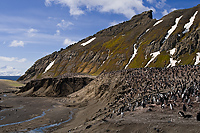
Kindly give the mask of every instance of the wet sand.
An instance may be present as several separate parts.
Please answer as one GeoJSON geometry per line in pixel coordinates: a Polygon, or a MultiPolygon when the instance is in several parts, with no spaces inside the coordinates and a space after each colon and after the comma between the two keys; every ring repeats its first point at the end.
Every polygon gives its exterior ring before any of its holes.
{"type": "Polygon", "coordinates": [[[9,84],[11,83],[3,80],[0,80],[0,87],[1,85],[0,92],[1,92],[0,97],[1,98],[0,103],[1,108],[0,113],[0,132],[32,132],[30,131],[37,132],[47,132],[53,130],[54,130],[59,126],[70,121],[72,118],[74,113],[72,109],[65,107],[62,98],[58,98],[36,97],[27,97],[17,96],[14,92],[18,90],[12,85],[9,84]]]}

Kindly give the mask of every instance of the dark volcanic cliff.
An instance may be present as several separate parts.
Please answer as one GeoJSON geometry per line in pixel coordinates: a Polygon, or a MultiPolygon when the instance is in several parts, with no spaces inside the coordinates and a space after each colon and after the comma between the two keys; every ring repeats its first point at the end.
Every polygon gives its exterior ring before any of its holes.
{"type": "Polygon", "coordinates": [[[26,72],[23,76],[19,78],[19,81],[23,81],[27,82],[34,79],[50,78],[65,74],[66,73],[78,73],[94,75],[98,75],[103,72],[108,72],[132,68],[155,67],[168,67],[187,64],[194,65],[199,64],[200,38],[200,4],[198,6],[188,9],[174,11],[159,20],[152,19],[152,11],[144,12],[131,18],[131,20],[121,23],[98,32],[94,35],[84,39],[60,51],[50,54],[39,60],[30,68],[26,72]]]}

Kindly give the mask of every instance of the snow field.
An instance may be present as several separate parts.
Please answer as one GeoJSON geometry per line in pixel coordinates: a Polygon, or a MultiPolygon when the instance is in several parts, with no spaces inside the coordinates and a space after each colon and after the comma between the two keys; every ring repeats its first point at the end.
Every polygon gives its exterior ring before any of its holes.
{"type": "Polygon", "coordinates": [[[97,38],[95,37],[91,39],[86,42],[81,44],[83,46],[85,46],[89,44],[97,38]]]}
{"type": "Polygon", "coordinates": [[[44,72],[45,73],[54,65],[55,61],[55,60],[51,62],[46,68],[44,72]]]}
{"type": "Polygon", "coordinates": [[[188,33],[191,26],[192,26],[196,16],[198,12],[197,10],[192,17],[191,17],[189,22],[188,23],[184,25],[185,31],[184,29],[183,34],[187,33],[187,31],[188,33]]]}
{"type": "Polygon", "coordinates": [[[157,57],[160,53],[160,51],[156,51],[158,52],[151,53],[150,56],[152,56],[151,60],[147,63],[145,67],[146,67],[157,57]]]}
{"type": "Polygon", "coordinates": [[[136,44],[134,44],[134,52],[130,59],[128,63],[125,67],[126,70],[127,68],[131,62],[135,57],[137,53],[136,44]]]}

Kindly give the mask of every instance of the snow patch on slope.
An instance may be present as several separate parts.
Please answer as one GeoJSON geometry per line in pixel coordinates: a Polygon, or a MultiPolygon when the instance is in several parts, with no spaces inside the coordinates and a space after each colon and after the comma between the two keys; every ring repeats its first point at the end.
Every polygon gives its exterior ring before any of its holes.
{"type": "Polygon", "coordinates": [[[179,61],[175,60],[172,58],[170,58],[170,63],[167,67],[167,68],[171,66],[171,67],[176,66],[177,61],[179,63],[180,63],[180,59],[179,61]]]}
{"type": "Polygon", "coordinates": [[[138,40],[145,34],[151,29],[147,29],[146,31],[139,36],[138,40]]]}
{"type": "Polygon", "coordinates": [[[194,65],[198,65],[200,62],[200,52],[196,53],[197,55],[196,56],[196,60],[194,64],[194,65]]]}
{"type": "Polygon", "coordinates": [[[183,34],[187,33],[187,31],[188,33],[191,26],[192,26],[195,19],[196,14],[197,16],[198,11],[196,11],[194,15],[190,18],[190,21],[186,24],[184,25],[185,31],[183,31],[183,34]]]}
{"type": "Polygon", "coordinates": [[[175,26],[174,24],[168,32],[166,36],[164,41],[169,38],[170,35],[174,32],[177,27],[179,22],[182,17],[181,15],[178,19],[177,17],[175,21],[175,26]]]}
{"type": "Polygon", "coordinates": [[[155,26],[164,21],[162,20],[160,20],[156,22],[153,26],[155,26]]]}
{"type": "Polygon", "coordinates": [[[146,67],[157,57],[160,53],[160,51],[156,51],[158,52],[151,53],[150,56],[152,56],[151,60],[147,63],[145,67],[146,67]]]}
{"type": "Polygon", "coordinates": [[[167,67],[167,68],[171,66],[171,67],[176,66],[177,61],[179,64],[181,60],[178,61],[173,59],[172,57],[174,54],[176,50],[176,48],[172,48],[174,49],[169,50],[171,58],[170,56],[170,62],[168,66],[167,67]]]}
{"type": "Polygon", "coordinates": [[[176,50],[176,48],[174,48],[170,50],[169,49],[170,55],[174,55],[174,54],[176,50]]]}
{"type": "Polygon", "coordinates": [[[55,61],[55,60],[51,62],[46,68],[44,72],[45,73],[54,65],[55,61]]]}
{"type": "Polygon", "coordinates": [[[81,44],[83,46],[85,46],[89,44],[97,38],[95,37],[91,39],[86,42],[81,44]]]}
{"type": "Polygon", "coordinates": [[[128,63],[125,67],[125,69],[128,67],[131,62],[135,57],[137,53],[136,44],[134,44],[134,52],[128,63]]]}

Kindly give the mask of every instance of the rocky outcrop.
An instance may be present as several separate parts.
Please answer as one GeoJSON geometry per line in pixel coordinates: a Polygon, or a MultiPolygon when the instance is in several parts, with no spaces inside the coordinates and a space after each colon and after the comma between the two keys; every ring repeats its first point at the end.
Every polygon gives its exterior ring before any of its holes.
{"type": "Polygon", "coordinates": [[[55,97],[66,96],[81,89],[88,84],[95,78],[93,77],[79,76],[75,76],[73,77],[67,77],[51,78],[47,78],[39,80],[33,80],[30,82],[26,84],[26,86],[18,88],[21,90],[17,93],[20,95],[27,96],[42,96],[55,97]]]}
{"type": "Polygon", "coordinates": [[[200,4],[198,6],[188,9],[174,11],[159,20],[153,19],[152,15],[152,11],[147,11],[133,17],[128,21],[119,24],[100,31],[95,34],[84,39],[59,51],[49,55],[39,60],[29,69],[26,72],[19,80],[20,81],[27,82],[35,79],[52,78],[68,73],[74,73],[94,75],[98,75],[104,72],[109,72],[132,68],[155,67],[166,67],[182,65],[187,65],[200,64],[194,61],[199,57],[196,56],[200,49],[200,4]],[[173,56],[169,51],[174,49],[173,56]],[[133,58],[134,51],[138,51],[133,58]],[[49,69],[49,65],[53,62],[53,64],[49,69]],[[190,20],[193,16],[193,21],[190,20]],[[153,54],[156,52],[160,54],[153,54]],[[191,25],[186,27],[185,25],[191,25]],[[81,45],[86,44],[88,45],[81,45]]]}

